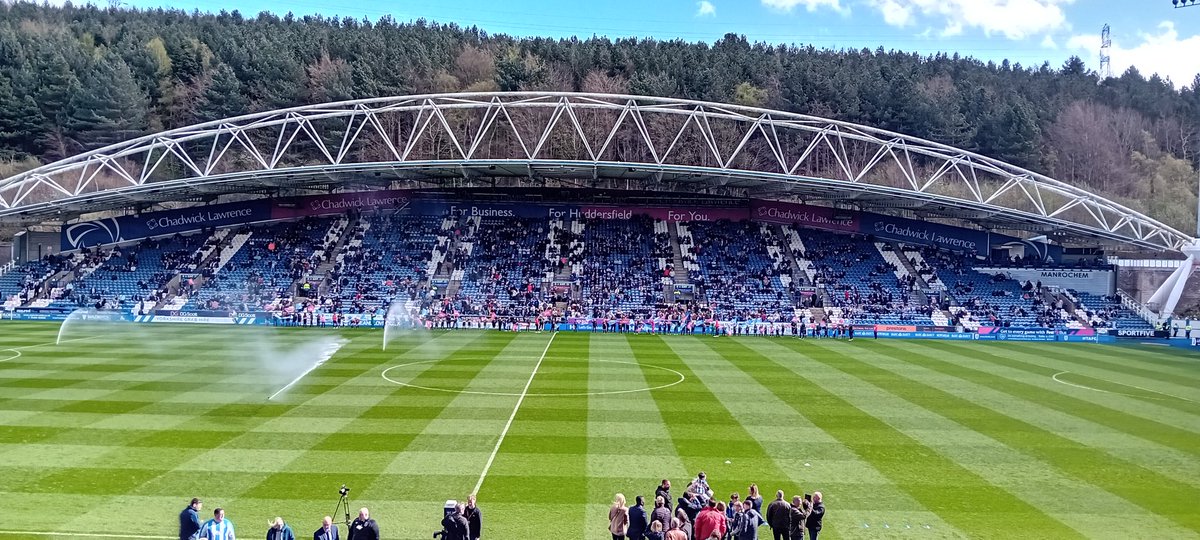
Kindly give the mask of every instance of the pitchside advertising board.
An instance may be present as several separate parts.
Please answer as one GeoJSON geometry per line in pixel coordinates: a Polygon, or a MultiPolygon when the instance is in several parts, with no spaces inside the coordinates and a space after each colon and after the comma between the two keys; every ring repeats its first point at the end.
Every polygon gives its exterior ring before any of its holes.
{"type": "Polygon", "coordinates": [[[738,206],[703,207],[693,206],[644,206],[588,205],[462,201],[442,199],[428,194],[404,190],[387,190],[259,200],[194,207],[69,224],[63,227],[61,241],[63,251],[118,243],[205,229],[274,220],[335,214],[348,211],[403,210],[416,215],[439,216],[462,216],[495,219],[524,218],[626,220],[639,215],[670,222],[744,220],[783,224],[839,232],[855,232],[907,243],[932,245],[960,252],[988,253],[990,246],[1020,243],[1040,253],[1053,255],[1057,247],[1026,241],[1013,237],[946,225],[851,210],[771,201],[749,200],[738,206]]]}

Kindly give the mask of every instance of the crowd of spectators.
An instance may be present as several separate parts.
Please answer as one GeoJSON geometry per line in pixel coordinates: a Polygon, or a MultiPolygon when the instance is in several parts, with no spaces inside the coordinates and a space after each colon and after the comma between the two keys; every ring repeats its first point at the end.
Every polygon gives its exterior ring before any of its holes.
{"type": "Polygon", "coordinates": [[[822,317],[838,323],[931,325],[945,313],[949,325],[1061,327],[1082,320],[1099,327],[1130,315],[1115,302],[1072,303],[1081,310],[1074,313],[1055,293],[976,269],[987,264],[1038,265],[1040,261],[1018,258],[990,261],[927,247],[904,247],[899,261],[886,252],[893,246],[866,236],[800,230],[803,243],[786,248],[777,228],[747,221],[693,222],[679,225],[680,252],[687,270],[680,282],[695,288],[686,303],[676,288],[671,229],[643,215],[624,220],[553,220],[546,218],[453,217],[380,214],[314,218],[241,228],[220,236],[209,230],[185,240],[178,236],[108,250],[90,249],[68,257],[54,256],[18,267],[0,279],[0,296],[13,297],[9,309],[53,290],[63,305],[105,307],[151,306],[168,297],[167,282],[184,273],[179,292],[191,298],[188,309],[324,314],[357,314],[380,317],[397,301],[410,303],[415,316],[440,325],[457,325],[468,319],[496,326],[537,319],[604,321],[607,326],[676,325],[714,320],[749,323],[815,322],[807,307],[826,309],[822,317]],[[238,234],[250,238],[227,262],[210,254],[228,248],[238,234]],[[73,269],[77,280],[58,288],[46,278],[73,269]],[[797,267],[787,257],[788,249],[796,254],[797,267]]]}

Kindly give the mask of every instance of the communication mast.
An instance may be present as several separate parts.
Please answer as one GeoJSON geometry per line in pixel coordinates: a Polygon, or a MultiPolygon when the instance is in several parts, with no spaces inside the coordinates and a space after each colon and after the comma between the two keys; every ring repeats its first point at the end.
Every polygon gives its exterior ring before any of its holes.
{"type": "Polygon", "coordinates": [[[1099,70],[1099,75],[1101,80],[1113,77],[1112,73],[1110,51],[1111,47],[1110,28],[1107,23],[1102,27],[1101,38],[1101,44],[1099,56],[1100,63],[1099,70]]]}

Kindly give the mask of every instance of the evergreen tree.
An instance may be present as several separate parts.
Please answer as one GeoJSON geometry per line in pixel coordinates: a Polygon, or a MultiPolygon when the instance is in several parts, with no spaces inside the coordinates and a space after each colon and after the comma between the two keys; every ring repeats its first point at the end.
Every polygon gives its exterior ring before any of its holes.
{"type": "Polygon", "coordinates": [[[39,154],[44,120],[32,96],[16,93],[8,79],[0,75],[0,158],[8,159],[39,154]]]}
{"type": "Polygon", "coordinates": [[[79,91],[72,96],[69,105],[72,112],[66,127],[73,140],[84,149],[94,149],[142,135],[148,129],[147,112],[147,100],[127,64],[112,51],[107,51],[98,59],[79,91]]]}
{"type": "Polygon", "coordinates": [[[198,101],[195,112],[196,120],[200,122],[214,121],[241,115],[247,113],[248,101],[243,94],[242,86],[231,68],[225,64],[220,64],[213,72],[211,81],[205,88],[198,101]]]}

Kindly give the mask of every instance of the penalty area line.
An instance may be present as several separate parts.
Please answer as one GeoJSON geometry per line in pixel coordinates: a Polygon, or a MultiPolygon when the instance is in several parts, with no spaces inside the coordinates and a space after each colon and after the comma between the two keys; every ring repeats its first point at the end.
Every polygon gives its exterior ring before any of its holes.
{"type": "MultiPolygon", "coordinates": [[[[1162,398],[1157,398],[1150,396],[1140,396],[1132,394],[1111,391],[1073,383],[1059,379],[1059,376],[1071,373],[1070,371],[1062,371],[1055,374],[1050,378],[1056,382],[1066,385],[1082,389],[1104,393],[1139,398],[1162,400],[1162,398]]],[[[1105,382],[1156,394],[1192,403],[1196,403],[1196,401],[1183,397],[1129,384],[1112,381],[1105,381],[1105,382]]]]}
{"type": "Polygon", "coordinates": [[[167,540],[175,538],[171,536],[143,535],[104,533],[65,532],[51,531],[28,531],[0,530],[0,535],[11,535],[28,536],[32,535],[41,536],[60,536],[71,537],[94,538],[111,538],[167,540]]]}
{"type": "Polygon", "coordinates": [[[545,347],[513,409],[486,463],[477,483],[470,494],[477,494],[482,486],[506,435],[510,428],[520,407],[528,393],[528,391],[558,331],[554,331],[552,334],[545,347]]]}

